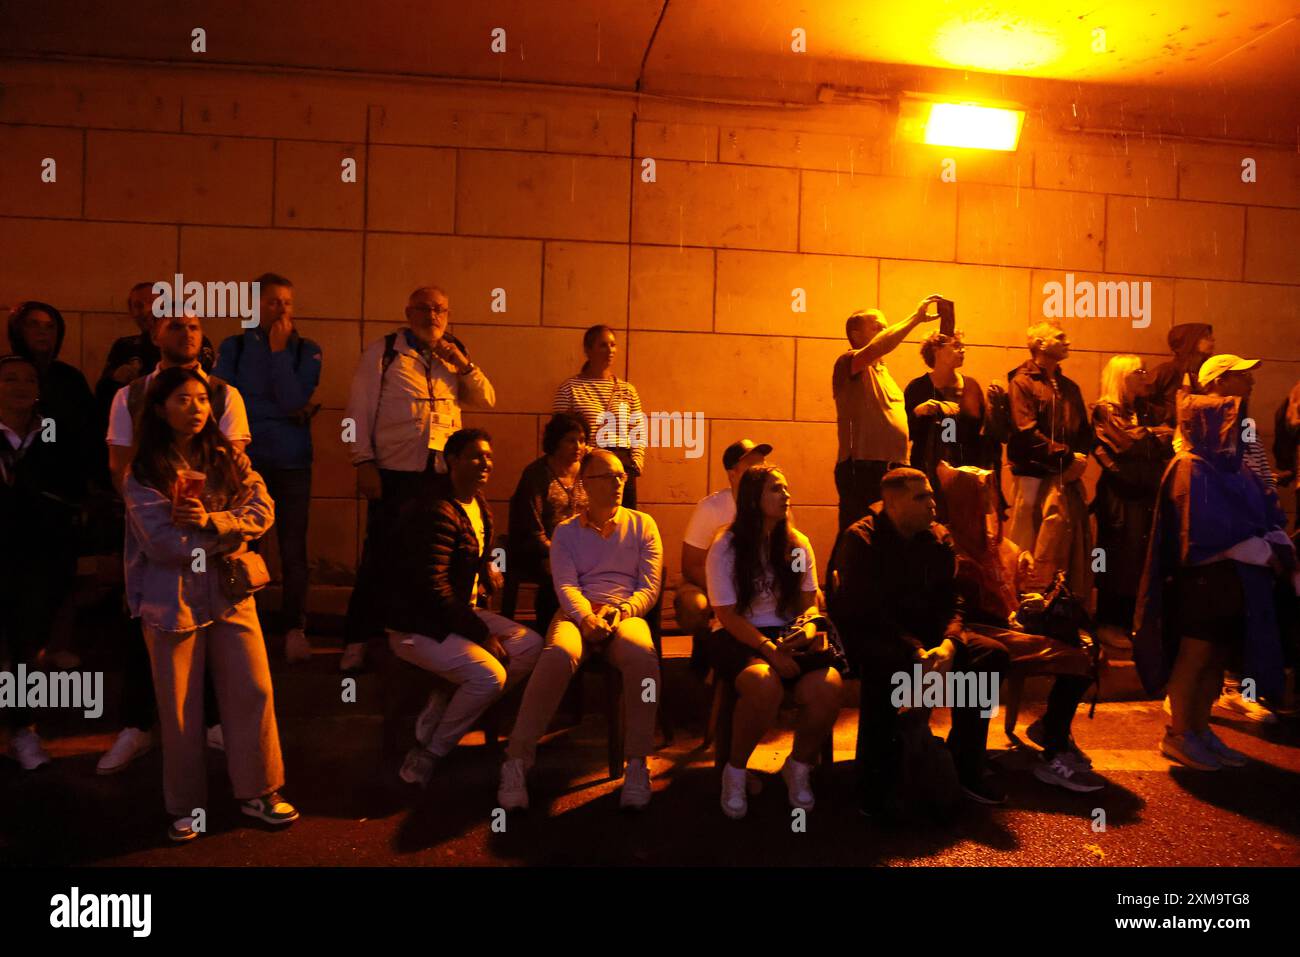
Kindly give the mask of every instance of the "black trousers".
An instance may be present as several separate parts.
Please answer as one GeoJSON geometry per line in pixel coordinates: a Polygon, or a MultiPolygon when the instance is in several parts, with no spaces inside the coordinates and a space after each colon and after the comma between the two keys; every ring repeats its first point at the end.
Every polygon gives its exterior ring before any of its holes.
{"type": "Polygon", "coordinates": [[[383,585],[383,559],[392,535],[393,524],[403,504],[416,498],[429,484],[435,474],[435,455],[431,452],[423,471],[400,471],[380,469],[381,498],[367,504],[367,530],[353,590],[349,598],[345,622],[345,642],[350,644],[367,642],[383,633],[382,589],[383,585]]]}
{"type": "MultiPolygon", "coordinates": [[[[898,711],[891,700],[894,690],[893,675],[900,671],[911,673],[912,661],[899,661],[888,663],[866,661],[861,664],[860,720],[857,738],[856,762],[864,803],[873,804],[897,797],[902,777],[902,744],[898,711]]],[[[978,781],[984,770],[989,717],[982,716],[977,705],[952,709],[952,725],[947,741],[953,756],[959,778],[964,782],[978,781]]],[[[981,635],[966,634],[956,650],[953,671],[989,673],[998,681],[1009,669],[1010,655],[999,642],[981,635]]]]}
{"type": "MultiPolygon", "coordinates": [[[[309,585],[308,533],[312,471],[309,467],[296,469],[270,469],[260,470],[275,505],[275,529],[278,541],[281,570],[282,606],[279,621],[282,630],[306,629],[306,603],[309,585]]],[[[250,544],[259,551],[264,538],[250,544]]]]}

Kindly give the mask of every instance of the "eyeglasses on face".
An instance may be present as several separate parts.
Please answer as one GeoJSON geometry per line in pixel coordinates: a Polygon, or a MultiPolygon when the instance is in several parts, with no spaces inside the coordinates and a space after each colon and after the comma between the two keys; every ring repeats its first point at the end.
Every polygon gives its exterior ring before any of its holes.
{"type": "Polygon", "coordinates": [[[448,306],[437,304],[432,305],[428,304],[413,304],[408,306],[409,309],[418,313],[426,313],[434,315],[444,315],[449,314],[450,310],[448,306]]]}
{"type": "Polygon", "coordinates": [[[625,473],[603,473],[595,475],[588,475],[583,478],[584,482],[599,480],[614,480],[620,485],[626,484],[628,477],[625,473]]]}

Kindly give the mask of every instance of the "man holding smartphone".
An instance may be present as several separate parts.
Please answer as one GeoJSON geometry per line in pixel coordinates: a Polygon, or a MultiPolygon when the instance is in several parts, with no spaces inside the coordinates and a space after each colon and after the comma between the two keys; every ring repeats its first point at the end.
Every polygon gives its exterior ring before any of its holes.
{"type": "Polygon", "coordinates": [[[884,314],[876,309],[856,311],[846,320],[846,334],[851,348],[836,359],[831,383],[837,414],[838,450],[835,479],[839,500],[839,528],[841,532],[864,515],[880,497],[880,480],[891,467],[904,464],[908,458],[908,429],[904,395],[884,364],[884,357],[895,349],[917,325],[939,319],[939,314],[927,315],[929,304],[941,302],[942,297],[931,295],[920,302],[911,318],[887,327],[884,314]]]}

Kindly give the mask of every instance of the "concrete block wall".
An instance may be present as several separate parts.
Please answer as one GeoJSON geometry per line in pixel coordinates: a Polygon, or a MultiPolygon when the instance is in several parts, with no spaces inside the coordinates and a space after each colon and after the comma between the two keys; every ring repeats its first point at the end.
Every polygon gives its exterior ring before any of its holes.
{"type": "MultiPolygon", "coordinates": [[[[247,279],[270,269],[294,278],[300,327],[325,349],[310,542],[318,585],[349,582],[365,527],[339,426],[353,365],[364,344],[394,328],[410,288],[436,282],[450,292],[453,326],[498,388],[498,408],[466,417],[495,434],[497,470],[489,490],[500,522],[520,469],[537,454],[555,383],[580,367],[580,329],[600,321],[618,330],[620,371],[639,387],[647,410],[701,412],[707,419],[705,455],[694,460],[675,448],[651,449],[640,497],[662,527],[672,579],[691,503],[723,484],[720,450],[740,435],[772,442],[790,477],[799,520],[824,561],[835,528],[834,411],[829,392],[831,362],[844,349],[843,320],[852,309],[877,306],[897,321],[930,291],[954,297],[968,346],[967,371],[985,385],[1023,361],[1025,326],[1042,313],[1043,283],[1064,278],[1152,282],[1152,323],[1138,330],[1125,318],[1065,320],[1076,350],[1065,368],[1092,400],[1107,356],[1128,350],[1160,362],[1170,324],[1212,321],[1222,350],[1263,358],[1254,409],[1267,444],[1277,403],[1300,375],[1300,155],[1275,149],[1057,134],[1030,120],[1015,155],[894,145],[889,118],[877,107],[786,109],[708,107],[646,98],[475,85],[11,62],[0,69],[0,304],[36,297],[58,304],[71,324],[63,355],[95,380],[112,339],[133,330],[123,304],[133,282],[182,272],[192,280],[247,279]],[[1244,157],[1257,161],[1257,183],[1240,182],[1244,157]],[[57,160],[57,182],[40,181],[45,157],[57,160]],[[790,310],[796,287],[807,295],[807,312],[790,310]],[[345,159],[356,161],[357,183],[342,181],[345,159]],[[941,177],[943,160],[955,161],[955,183],[941,177]],[[491,309],[496,289],[506,292],[506,311],[491,309]]],[[[923,372],[914,334],[888,361],[900,385],[923,372]]],[[[235,331],[235,320],[211,320],[206,331],[216,342],[235,331]]]]}

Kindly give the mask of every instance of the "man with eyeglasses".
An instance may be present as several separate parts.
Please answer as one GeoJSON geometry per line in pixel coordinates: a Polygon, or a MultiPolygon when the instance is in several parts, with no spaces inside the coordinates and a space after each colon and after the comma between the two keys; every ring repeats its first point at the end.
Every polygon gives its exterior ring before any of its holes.
{"type": "Polygon", "coordinates": [[[352,426],[351,460],[357,469],[358,487],[368,501],[367,533],[347,613],[341,670],[349,672],[361,669],[368,639],[382,633],[382,616],[378,607],[380,564],[389,515],[396,515],[403,503],[421,492],[434,474],[447,474],[443,452],[448,438],[462,427],[462,408],[492,409],[495,404],[495,391],[483,371],[467,358],[467,348],[448,331],[449,302],[444,290],[432,285],[413,290],[405,310],[406,326],[370,344],[364,351],[353,378],[344,424],[352,426]]]}
{"type": "Polygon", "coordinates": [[[529,802],[525,777],[534,760],[537,742],[547,728],[579,664],[590,654],[603,654],[623,677],[624,751],[627,757],[620,802],[621,808],[644,809],[652,795],[646,758],[654,748],[654,732],[660,681],[658,661],[645,616],[656,604],[662,580],[662,543],[656,523],[648,514],[620,506],[627,475],[617,455],[599,447],[586,453],[579,475],[588,499],[587,508],[555,527],[549,559],[561,612],[552,620],[542,655],[527,685],[501,770],[497,801],[504,810],[527,809],[529,802]]]}

